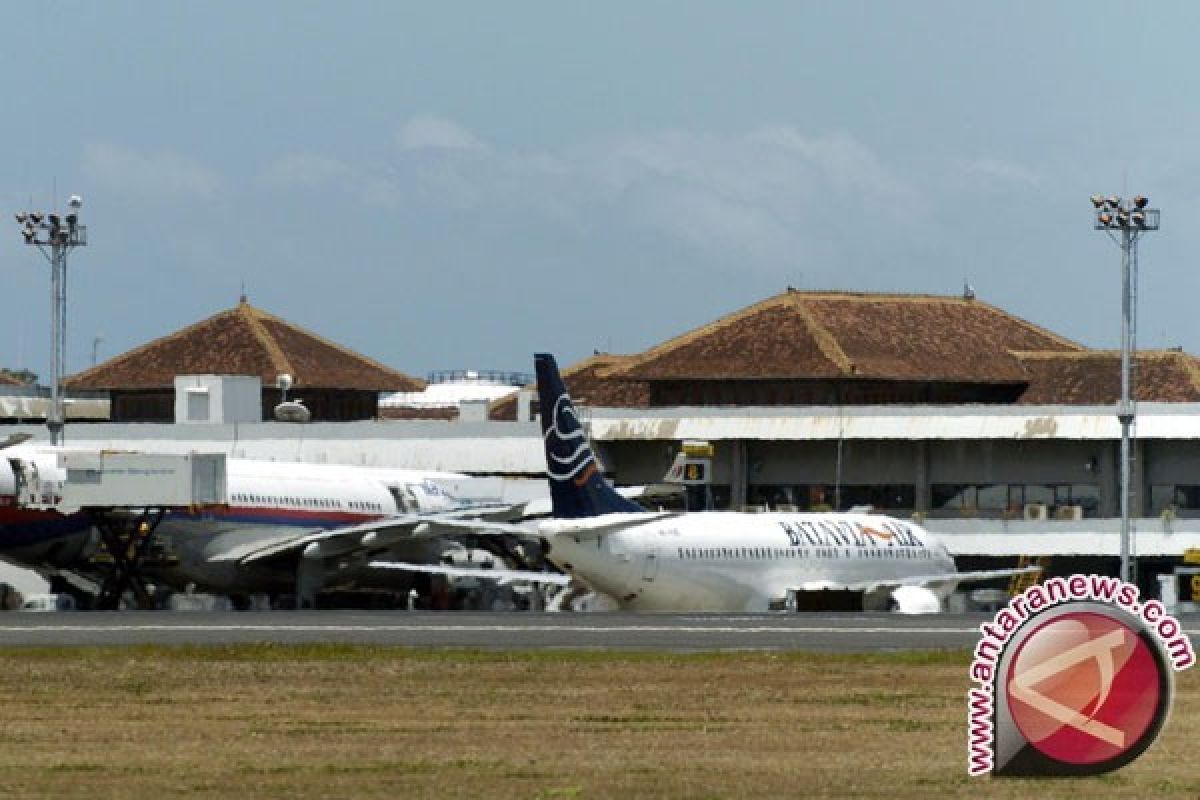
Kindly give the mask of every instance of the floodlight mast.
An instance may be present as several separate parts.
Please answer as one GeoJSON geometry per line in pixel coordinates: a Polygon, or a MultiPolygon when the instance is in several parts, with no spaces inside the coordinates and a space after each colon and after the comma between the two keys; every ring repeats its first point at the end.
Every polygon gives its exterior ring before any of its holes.
{"type": "Polygon", "coordinates": [[[1120,576],[1123,581],[1134,582],[1136,578],[1132,553],[1132,534],[1130,522],[1131,448],[1131,433],[1135,419],[1135,407],[1131,397],[1130,361],[1136,333],[1133,285],[1131,275],[1137,264],[1137,244],[1142,232],[1159,230],[1160,210],[1148,208],[1148,199],[1140,194],[1125,204],[1119,196],[1093,195],[1091,199],[1094,216],[1094,229],[1105,231],[1121,249],[1122,302],[1120,398],[1116,414],[1121,425],[1120,470],[1120,506],[1121,520],[1120,543],[1120,576]]]}
{"type": "Polygon", "coordinates": [[[16,214],[16,222],[21,226],[25,244],[38,247],[51,265],[51,400],[46,419],[52,445],[61,445],[65,420],[63,382],[66,332],[66,278],[67,256],[70,250],[88,244],[86,227],[78,223],[82,199],[77,195],[72,195],[68,203],[68,213],[62,217],[56,212],[48,213],[28,211],[16,214]]]}

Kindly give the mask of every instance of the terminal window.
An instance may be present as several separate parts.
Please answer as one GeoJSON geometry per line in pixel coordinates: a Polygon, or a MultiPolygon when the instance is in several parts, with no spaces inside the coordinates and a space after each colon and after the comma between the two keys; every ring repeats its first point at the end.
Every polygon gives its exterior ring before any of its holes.
{"type": "Polygon", "coordinates": [[[1187,513],[1192,512],[1189,516],[1194,515],[1200,511],[1200,485],[1188,485],[1171,484],[1167,485],[1152,485],[1150,493],[1150,513],[1156,516],[1168,510],[1187,513]]]}
{"type": "Polygon", "coordinates": [[[964,513],[1014,514],[1020,512],[1029,504],[1043,504],[1049,509],[1060,509],[1079,506],[1084,516],[1095,516],[1099,509],[1099,486],[1092,484],[1012,484],[1007,483],[969,484],[935,484],[931,485],[931,508],[935,511],[958,511],[964,513]]]}
{"type": "Polygon", "coordinates": [[[878,509],[899,510],[911,510],[915,508],[916,488],[914,484],[843,484],[839,487],[833,484],[761,484],[748,487],[747,502],[756,505],[764,505],[771,509],[824,510],[843,510],[855,506],[871,506],[878,509]]]}

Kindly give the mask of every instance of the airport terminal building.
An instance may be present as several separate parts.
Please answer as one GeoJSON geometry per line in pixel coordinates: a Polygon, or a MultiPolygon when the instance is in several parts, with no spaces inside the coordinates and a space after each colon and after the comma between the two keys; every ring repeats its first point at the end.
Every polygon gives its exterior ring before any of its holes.
{"type": "MultiPolygon", "coordinates": [[[[708,494],[717,508],[821,510],[869,506],[886,513],[917,519],[943,536],[968,565],[1027,556],[1051,557],[1067,566],[1111,571],[1118,551],[1119,511],[1119,354],[1093,350],[972,297],[786,291],[634,355],[599,354],[562,371],[607,469],[619,485],[659,482],[686,440],[711,445],[708,494]]],[[[314,423],[303,427],[275,422],[154,425],[77,425],[68,431],[69,443],[151,449],[219,450],[237,456],[449,470],[512,478],[537,478],[544,470],[533,393],[527,387],[492,403],[487,418],[368,420],[314,423]]],[[[1146,579],[1180,564],[1187,551],[1200,547],[1200,361],[1185,352],[1140,351],[1132,363],[1137,419],[1133,464],[1134,549],[1146,579]]]]}

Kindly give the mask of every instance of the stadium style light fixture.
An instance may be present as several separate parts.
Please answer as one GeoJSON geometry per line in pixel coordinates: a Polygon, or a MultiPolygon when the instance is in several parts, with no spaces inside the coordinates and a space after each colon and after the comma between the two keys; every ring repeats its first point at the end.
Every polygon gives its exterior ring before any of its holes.
{"type": "Polygon", "coordinates": [[[1136,282],[1137,264],[1137,244],[1142,232],[1159,230],[1159,209],[1148,208],[1148,197],[1138,194],[1126,205],[1116,194],[1104,198],[1100,195],[1092,195],[1091,200],[1094,210],[1094,229],[1105,231],[1122,250],[1121,392],[1116,414],[1121,426],[1120,471],[1120,506],[1121,520],[1120,543],[1120,576],[1123,581],[1134,582],[1133,550],[1130,521],[1131,445],[1131,433],[1135,417],[1135,409],[1131,397],[1130,362],[1136,339],[1136,312],[1133,299],[1133,286],[1136,282]]]}
{"type": "Polygon", "coordinates": [[[62,434],[65,421],[63,387],[63,378],[66,330],[66,277],[67,255],[71,249],[88,244],[86,227],[79,224],[79,212],[82,206],[80,195],[72,195],[68,202],[68,212],[64,217],[55,212],[47,214],[33,211],[21,212],[15,215],[26,245],[37,246],[51,265],[52,323],[51,404],[46,418],[52,444],[62,444],[62,434]]]}

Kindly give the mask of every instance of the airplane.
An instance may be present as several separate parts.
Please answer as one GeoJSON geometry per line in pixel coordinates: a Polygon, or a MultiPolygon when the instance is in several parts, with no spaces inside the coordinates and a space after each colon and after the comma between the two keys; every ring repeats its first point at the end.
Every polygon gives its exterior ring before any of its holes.
{"type": "Polygon", "coordinates": [[[30,508],[19,502],[17,478],[9,457],[19,459],[24,465],[25,473],[34,477],[38,484],[40,506],[52,505],[57,487],[53,480],[58,474],[57,453],[49,449],[39,448],[26,444],[32,437],[28,434],[17,434],[0,441],[0,554],[7,560],[23,566],[38,564],[55,565],[79,562],[92,547],[93,521],[83,512],[65,514],[51,507],[30,508]],[[39,477],[44,475],[51,479],[43,484],[39,477]]]}
{"type": "MultiPolygon", "coordinates": [[[[171,509],[153,528],[153,547],[170,557],[148,564],[118,556],[121,572],[137,571],[120,586],[139,592],[141,579],[150,578],[181,589],[187,586],[244,597],[256,593],[294,593],[300,606],[313,604],[316,592],[328,584],[352,581],[370,558],[385,554],[418,560],[439,560],[445,541],[409,535],[421,522],[436,519],[441,529],[466,533],[489,526],[489,520],[519,514],[522,504],[505,504],[496,497],[480,497],[475,489],[496,490],[496,485],[460,473],[226,459],[227,504],[193,509],[171,509]]],[[[96,515],[82,510],[67,511],[57,507],[66,473],[59,461],[60,448],[27,444],[17,436],[0,442],[0,556],[13,563],[49,574],[66,571],[88,574],[99,537],[96,515]]]]}
{"type": "MultiPolygon", "coordinates": [[[[941,540],[911,522],[874,514],[829,512],[825,513],[650,512],[615,491],[602,474],[552,355],[536,354],[535,359],[545,453],[553,513],[551,519],[507,528],[542,540],[545,557],[563,572],[540,579],[551,584],[577,583],[608,599],[619,610],[754,612],[785,609],[876,610],[892,609],[904,613],[932,613],[942,610],[946,597],[962,582],[995,579],[1033,570],[957,571],[952,557],[941,540]]],[[[537,574],[500,568],[472,570],[455,567],[453,574],[538,582],[537,574]]],[[[380,560],[371,565],[386,569],[438,571],[440,567],[380,560]]]]}

